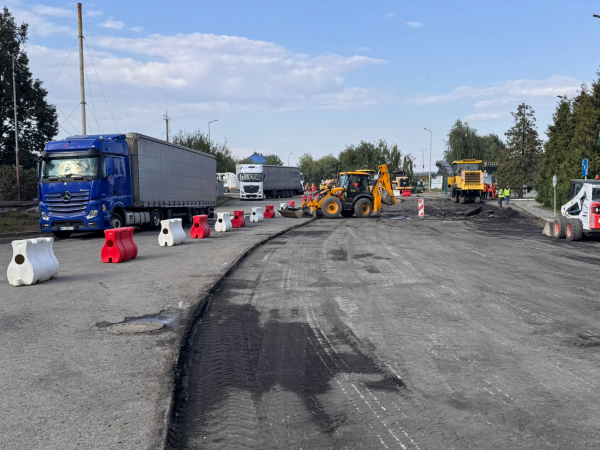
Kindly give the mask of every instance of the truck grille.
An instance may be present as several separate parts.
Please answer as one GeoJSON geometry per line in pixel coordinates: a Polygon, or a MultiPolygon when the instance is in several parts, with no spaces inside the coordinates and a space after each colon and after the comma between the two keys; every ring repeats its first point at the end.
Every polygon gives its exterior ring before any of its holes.
{"type": "Polygon", "coordinates": [[[45,195],[46,202],[48,206],[48,211],[50,215],[57,215],[63,217],[75,216],[87,213],[87,211],[89,200],[89,190],[73,192],[65,191],[61,193],[49,193],[45,195]]]}
{"type": "Polygon", "coordinates": [[[259,189],[259,186],[249,185],[243,186],[245,193],[257,193],[259,189]]]}
{"type": "Polygon", "coordinates": [[[468,184],[477,184],[481,183],[480,174],[476,172],[474,173],[467,173],[469,172],[465,173],[465,183],[468,184]]]}

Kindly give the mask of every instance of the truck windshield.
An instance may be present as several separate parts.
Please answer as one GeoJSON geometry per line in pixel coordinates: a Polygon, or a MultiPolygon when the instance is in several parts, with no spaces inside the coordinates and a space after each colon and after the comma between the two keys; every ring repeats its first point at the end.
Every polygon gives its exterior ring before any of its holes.
{"type": "Polygon", "coordinates": [[[596,202],[600,202],[600,187],[596,188],[593,188],[592,191],[592,201],[596,202]]]}
{"type": "Polygon", "coordinates": [[[75,157],[66,157],[62,158],[54,158],[42,160],[42,167],[41,174],[42,178],[50,178],[54,177],[59,178],[80,178],[96,178],[98,175],[98,170],[99,162],[98,157],[83,157],[79,158],[75,157]]]}
{"type": "Polygon", "coordinates": [[[338,180],[337,187],[344,187],[347,183],[348,175],[341,175],[338,180]]]}
{"type": "Polygon", "coordinates": [[[473,163],[468,164],[464,163],[466,164],[458,164],[456,165],[459,171],[461,170],[470,171],[480,171],[479,164],[473,163]]]}
{"type": "Polygon", "coordinates": [[[240,173],[240,181],[245,182],[261,182],[262,180],[262,174],[260,173],[240,173]]]}

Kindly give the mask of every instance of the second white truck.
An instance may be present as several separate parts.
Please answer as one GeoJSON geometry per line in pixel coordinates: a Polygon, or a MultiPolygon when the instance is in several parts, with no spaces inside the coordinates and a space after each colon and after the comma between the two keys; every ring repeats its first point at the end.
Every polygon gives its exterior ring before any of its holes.
{"type": "Polygon", "coordinates": [[[239,181],[240,199],[255,199],[274,198],[279,197],[284,198],[291,197],[301,192],[300,169],[296,167],[256,164],[237,164],[236,169],[237,177],[239,181]]]}

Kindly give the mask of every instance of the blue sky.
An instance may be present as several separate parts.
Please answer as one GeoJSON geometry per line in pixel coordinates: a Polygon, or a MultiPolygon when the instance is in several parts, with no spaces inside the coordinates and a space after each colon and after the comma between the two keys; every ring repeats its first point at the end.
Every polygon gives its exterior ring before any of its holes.
{"type": "MultiPolygon", "coordinates": [[[[591,16],[600,12],[600,3],[591,1],[384,1],[229,1],[211,2],[111,1],[84,2],[84,35],[116,123],[105,105],[87,49],[88,104],[92,110],[88,132],[136,131],[164,138],[163,110],[168,107],[173,130],[206,130],[208,120],[220,119],[210,127],[213,139],[227,140],[236,156],[245,156],[255,151],[278,154],[285,162],[291,151],[290,164],[306,151],[317,157],[330,153],[337,155],[346,145],[382,138],[398,144],[404,153],[413,153],[421,166],[421,150],[429,148],[429,135],[422,127],[433,129],[433,160],[440,159],[448,130],[457,117],[467,121],[481,132],[503,134],[511,125],[511,114],[522,101],[531,104],[537,113],[539,129],[543,137],[560,94],[575,95],[582,82],[592,82],[600,65],[598,46],[600,20],[591,16]]],[[[77,106],[79,93],[76,49],[66,58],[76,39],[75,2],[4,0],[18,21],[29,22],[31,30],[27,48],[33,72],[48,88],[61,70],[48,98],[60,108],[61,137],[79,132],[80,118],[77,106]]]]}

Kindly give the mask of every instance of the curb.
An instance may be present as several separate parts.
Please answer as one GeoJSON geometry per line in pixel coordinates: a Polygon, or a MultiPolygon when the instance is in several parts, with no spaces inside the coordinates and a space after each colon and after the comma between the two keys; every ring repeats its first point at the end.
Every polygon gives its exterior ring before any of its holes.
{"type": "Polygon", "coordinates": [[[172,391],[167,410],[163,420],[163,428],[161,431],[160,448],[166,450],[172,449],[175,442],[168,442],[172,431],[173,420],[176,415],[176,399],[180,390],[181,381],[187,373],[190,367],[186,364],[188,360],[187,356],[190,350],[190,345],[194,337],[194,327],[198,319],[202,314],[207,306],[210,299],[219,288],[226,278],[239,266],[241,262],[257,248],[282,235],[289,231],[306,225],[318,219],[318,217],[314,217],[298,224],[277,232],[257,242],[242,252],[231,264],[227,269],[210,287],[201,297],[188,319],[180,342],[178,351],[173,363],[172,391]]]}

